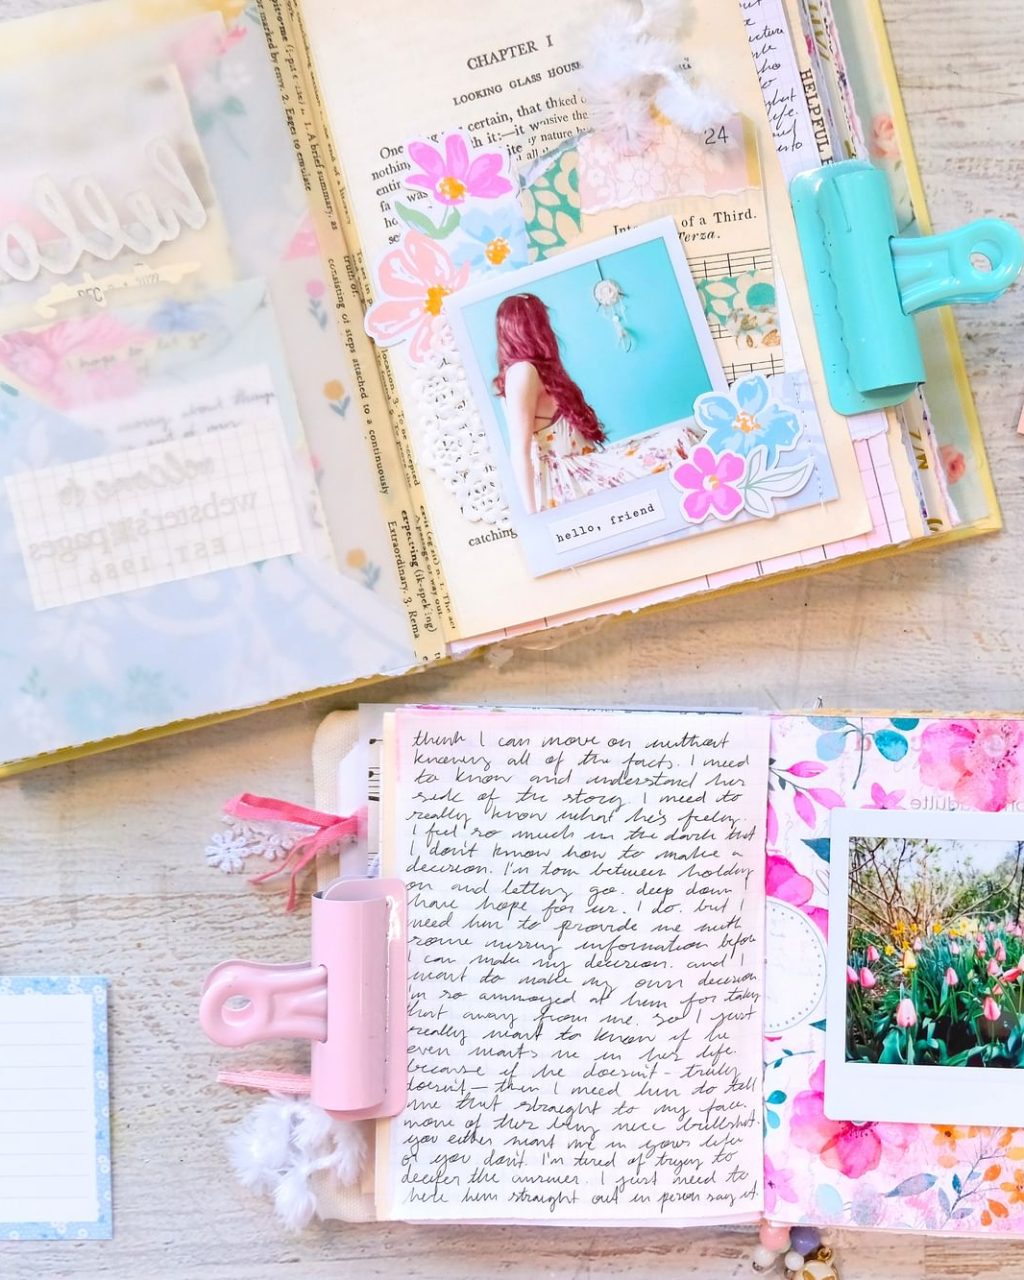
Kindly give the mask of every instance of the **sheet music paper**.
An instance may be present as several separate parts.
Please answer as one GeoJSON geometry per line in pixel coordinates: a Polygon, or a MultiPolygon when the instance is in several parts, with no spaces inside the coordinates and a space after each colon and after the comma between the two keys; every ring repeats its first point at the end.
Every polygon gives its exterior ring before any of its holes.
{"type": "Polygon", "coordinates": [[[379,1193],[395,1218],[675,1223],[707,1218],[747,1220],[762,1207],[761,1036],[764,832],[768,721],[759,717],[645,713],[408,710],[389,716],[385,731],[382,865],[407,879],[409,899],[409,1101],[388,1134],[389,1166],[379,1193]]]}

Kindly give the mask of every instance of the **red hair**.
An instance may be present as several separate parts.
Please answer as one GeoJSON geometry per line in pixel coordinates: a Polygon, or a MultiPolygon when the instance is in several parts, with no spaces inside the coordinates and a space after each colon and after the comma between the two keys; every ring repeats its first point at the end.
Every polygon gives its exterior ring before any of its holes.
{"type": "Polygon", "coordinates": [[[604,443],[606,436],[594,410],[585,399],[579,386],[568,374],[562,361],[558,339],[552,327],[548,308],[541,298],[533,294],[525,293],[506,297],[499,305],[496,315],[498,373],[492,384],[498,396],[504,396],[506,374],[509,367],[518,362],[528,362],[535,368],[543,386],[555,402],[557,416],[563,419],[589,443],[604,443]]]}

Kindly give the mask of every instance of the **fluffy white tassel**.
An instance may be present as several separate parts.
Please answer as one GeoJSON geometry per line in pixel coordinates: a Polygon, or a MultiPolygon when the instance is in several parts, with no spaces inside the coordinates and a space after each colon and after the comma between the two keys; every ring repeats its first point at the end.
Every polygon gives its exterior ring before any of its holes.
{"type": "Polygon", "coordinates": [[[274,1189],[273,1198],[277,1215],[289,1230],[298,1231],[305,1227],[312,1219],[316,1210],[316,1196],[310,1184],[311,1171],[307,1165],[296,1165],[283,1174],[274,1189]]]}
{"type": "Polygon", "coordinates": [[[690,133],[727,120],[732,111],[718,96],[706,89],[696,89],[679,68],[679,41],[689,21],[688,7],[677,0],[616,0],[586,39],[579,81],[587,102],[591,127],[624,154],[645,148],[656,135],[655,109],[690,133]]]}
{"type": "Polygon", "coordinates": [[[290,1158],[291,1118],[288,1109],[275,1100],[266,1100],[250,1112],[229,1137],[228,1146],[230,1160],[239,1181],[250,1190],[263,1193],[272,1191],[290,1158]]]}
{"type": "Polygon", "coordinates": [[[362,1124],[338,1120],[308,1101],[274,1096],[255,1107],[230,1136],[228,1144],[231,1162],[241,1184],[254,1191],[271,1195],[279,1218],[293,1232],[302,1229],[315,1216],[317,1201],[311,1182],[315,1174],[325,1170],[342,1185],[351,1185],[358,1180],[368,1150],[362,1124]]]}
{"type": "Polygon", "coordinates": [[[356,1182],[360,1175],[367,1153],[367,1147],[364,1129],[359,1123],[337,1120],[332,1122],[332,1138],[333,1148],[330,1167],[341,1184],[347,1186],[356,1182]]]}

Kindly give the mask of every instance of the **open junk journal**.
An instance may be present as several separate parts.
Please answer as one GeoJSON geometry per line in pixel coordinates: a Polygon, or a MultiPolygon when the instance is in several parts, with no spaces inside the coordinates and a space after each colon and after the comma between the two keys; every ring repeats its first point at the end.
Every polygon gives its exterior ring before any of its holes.
{"type": "Polygon", "coordinates": [[[922,191],[877,5],[813,0],[703,0],[683,6],[448,4],[443,24],[427,9],[388,0],[357,16],[328,0],[264,0],[262,8],[194,0],[108,0],[3,26],[0,99],[21,123],[2,151],[4,202],[0,215],[0,549],[8,592],[0,648],[0,759],[11,769],[173,726],[412,668],[517,633],[638,609],[834,561],[997,528],[999,519],[949,310],[915,312],[948,299],[995,296],[1020,265],[1014,234],[996,221],[929,247],[922,191]],[[979,247],[993,268],[981,283],[968,258],[979,247]]]}
{"type": "Polygon", "coordinates": [[[1017,1236],[1023,1230],[1024,1114],[1015,1080],[1024,1023],[1023,721],[825,713],[805,715],[443,708],[373,709],[359,743],[354,713],[336,713],[322,725],[314,752],[317,805],[338,813],[370,794],[370,816],[358,842],[318,868],[322,889],[313,899],[313,967],[222,964],[206,980],[202,1024],[223,1045],[281,1036],[313,1039],[311,1097],[341,1117],[371,1116],[368,1154],[358,1186],[320,1188],[321,1217],[607,1225],[753,1221],[1017,1236]],[[315,1028],[296,1028],[284,1003],[259,1024],[224,1011],[239,995],[257,995],[260,983],[286,994],[324,983],[327,1015],[315,1028]],[[362,1004],[359,1032],[347,1002],[362,1004]]]}

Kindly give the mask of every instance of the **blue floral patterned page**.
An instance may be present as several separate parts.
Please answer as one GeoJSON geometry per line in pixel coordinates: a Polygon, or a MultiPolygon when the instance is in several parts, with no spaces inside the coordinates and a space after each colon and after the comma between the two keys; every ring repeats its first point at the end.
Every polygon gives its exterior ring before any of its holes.
{"type": "Polygon", "coordinates": [[[106,1239],[112,1237],[110,1130],[108,1085],[107,980],[98,976],[0,977],[0,1239],[106,1239]]]}

